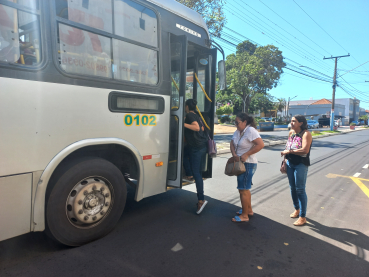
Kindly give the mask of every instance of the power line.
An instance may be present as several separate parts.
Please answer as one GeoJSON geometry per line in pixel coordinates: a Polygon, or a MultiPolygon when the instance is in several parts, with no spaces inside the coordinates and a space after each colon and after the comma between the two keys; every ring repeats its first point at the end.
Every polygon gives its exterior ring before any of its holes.
{"type": "MultiPolygon", "coordinates": [[[[330,77],[330,76],[324,74],[318,71],[315,71],[321,74],[324,76],[320,76],[302,69],[296,66],[289,64],[287,64],[291,67],[296,68],[292,70],[298,73],[315,79],[327,82],[330,82],[330,80],[325,77],[331,78],[330,77]]],[[[222,36],[229,36],[228,35],[228,34],[223,31],[221,33],[221,37],[216,38],[219,39],[228,44],[236,48],[238,46],[234,43],[229,41],[223,37],[222,36]]],[[[302,65],[288,58],[283,58],[297,64],[301,66],[302,65]]],[[[242,34],[236,33],[240,35],[242,34]]],[[[316,70],[312,69],[310,70],[314,70],[314,71],[316,70]]],[[[233,36],[230,37],[234,38],[233,36]]],[[[242,42],[241,40],[238,41],[242,42]]]]}
{"type": "Polygon", "coordinates": [[[361,64],[353,69],[348,71],[341,75],[339,76],[341,77],[346,74],[361,66],[369,62],[369,60],[361,64]]]}
{"type": "MultiPolygon", "coordinates": [[[[311,56],[313,61],[320,63],[322,67],[328,66],[327,65],[323,63],[311,53],[305,49],[306,50],[302,51],[303,47],[299,46],[295,42],[291,41],[278,31],[263,20],[249,11],[252,15],[265,25],[269,26],[268,27],[264,26],[259,26],[265,28],[268,32],[273,33],[273,35],[269,34],[269,38],[271,35],[274,40],[280,40],[280,42],[276,41],[282,44],[283,46],[288,48],[287,45],[295,49],[294,52],[297,51],[301,53],[302,55],[306,55],[308,52],[308,55],[303,57],[309,58],[307,56],[311,56]],[[269,31],[271,30],[269,28],[273,29],[273,31],[269,31]]],[[[231,4],[229,4],[233,7],[238,11],[240,7],[236,7],[231,4]]],[[[247,11],[241,4],[237,4],[243,9],[247,11]]],[[[241,3],[248,6],[257,12],[257,11],[245,3],[241,3]]],[[[279,27],[278,25],[271,21],[271,22],[279,27]]],[[[262,33],[264,34],[265,31],[261,30],[262,33]]],[[[251,22],[247,23],[252,26],[251,22]]],[[[296,38],[296,37],[290,34],[292,37],[296,38]]],[[[247,20],[244,17],[243,21],[247,20]]],[[[257,28],[253,26],[253,27],[257,29],[257,28]]]]}
{"type": "Polygon", "coordinates": [[[272,9],[260,0],[259,1],[274,13],[282,19],[288,24],[291,26],[300,33],[316,45],[324,51],[328,53],[329,53],[328,51],[324,49],[308,37],[294,26],[286,20],[272,9]]]}
{"type": "Polygon", "coordinates": [[[327,32],[309,15],[302,7],[295,2],[295,0],[292,1],[308,16],[316,25],[317,25],[333,40],[344,50],[348,53],[348,51],[341,45],[327,32]]]}
{"type": "Polygon", "coordinates": [[[306,43],[305,43],[298,38],[294,35],[289,32],[274,22],[267,17],[265,16],[261,13],[246,3],[242,3],[245,5],[246,5],[254,11],[256,12],[266,19],[279,28],[295,39],[302,43],[305,47],[306,46],[312,50],[316,52],[320,55],[323,55],[324,57],[324,54],[322,54],[316,50],[311,47],[307,46],[306,43]]]}
{"type": "MultiPolygon", "coordinates": [[[[240,17],[237,12],[236,12],[228,7],[229,8],[224,8],[227,10],[236,17],[248,24],[254,28],[259,31],[264,35],[265,35],[279,44],[280,44],[296,54],[314,64],[325,70],[327,69],[322,68],[322,65],[316,64],[318,63],[314,61],[308,57],[303,54],[301,54],[297,52],[293,49],[287,45],[283,45],[285,44],[279,42],[277,38],[273,37],[273,35],[268,35],[268,33],[267,33],[251,22],[247,22],[245,19],[240,17]]],[[[328,66],[323,63],[322,62],[323,66],[328,66]]]]}

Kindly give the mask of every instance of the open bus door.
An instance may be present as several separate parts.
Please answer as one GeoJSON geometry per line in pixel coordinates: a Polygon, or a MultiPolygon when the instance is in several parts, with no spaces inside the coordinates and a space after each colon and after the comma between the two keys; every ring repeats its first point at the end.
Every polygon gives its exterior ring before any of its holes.
{"type": "Polygon", "coordinates": [[[182,186],[182,170],[184,126],[184,108],[186,84],[187,54],[187,38],[185,35],[181,36],[170,35],[171,79],[171,101],[170,124],[169,161],[167,175],[167,186],[181,188],[182,186]]]}
{"type": "MultiPolygon", "coordinates": [[[[181,188],[182,174],[183,144],[184,122],[184,105],[186,100],[191,98],[196,99],[198,108],[206,124],[210,129],[206,130],[210,137],[213,138],[214,132],[215,89],[216,83],[216,71],[217,49],[209,49],[187,41],[187,36],[176,36],[171,34],[170,40],[171,44],[171,80],[172,84],[171,103],[170,135],[168,175],[167,186],[181,188]]],[[[207,153],[202,159],[202,178],[212,178],[212,159],[207,153]]]]}

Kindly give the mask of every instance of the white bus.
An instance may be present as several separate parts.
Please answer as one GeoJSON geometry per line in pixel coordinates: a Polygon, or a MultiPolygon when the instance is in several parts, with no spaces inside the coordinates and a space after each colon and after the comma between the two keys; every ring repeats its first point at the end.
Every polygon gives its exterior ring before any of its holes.
{"type": "MultiPolygon", "coordinates": [[[[135,201],[166,191],[168,187],[181,188],[183,139],[184,103],[187,98],[197,99],[199,109],[209,125],[213,127],[217,51],[211,44],[206,24],[199,14],[172,0],[0,0],[0,241],[29,232],[44,231],[62,244],[77,246],[100,238],[112,230],[123,212],[126,200],[126,183],[135,187],[135,201]],[[201,85],[210,99],[205,96],[201,85]]],[[[206,156],[203,160],[203,178],[210,178],[212,174],[212,160],[206,156]]],[[[212,127],[209,135],[214,136],[212,127]]]]}

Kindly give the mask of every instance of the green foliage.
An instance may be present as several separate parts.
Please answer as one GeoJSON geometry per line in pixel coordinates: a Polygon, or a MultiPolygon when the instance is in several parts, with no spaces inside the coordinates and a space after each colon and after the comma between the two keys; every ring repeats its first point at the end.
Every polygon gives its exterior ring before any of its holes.
{"type": "Polygon", "coordinates": [[[225,112],[222,114],[231,114],[233,112],[233,108],[229,105],[225,105],[221,108],[223,108],[223,112],[225,112]]]}
{"type": "Polygon", "coordinates": [[[216,115],[220,116],[223,115],[223,111],[222,107],[220,107],[216,109],[216,115]]]}
{"type": "Polygon", "coordinates": [[[236,116],[237,115],[233,115],[228,118],[230,118],[230,122],[233,123],[235,122],[236,116]]]}
{"type": "Polygon", "coordinates": [[[249,112],[249,107],[252,99],[258,94],[265,94],[272,88],[277,86],[280,76],[283,72],[283,69],[286,65],[283,60],[282,52],[276,47],[272,45],[260,46],[255,45],[249,41],[244,41],[238,45],[236,54],[228,55],[226,60],[227,82],[229,85],[225,94],[238,96],[242,101],[242,106],[245,106],[245,112],[249,112]]]}
{"type": "Polygon", "coordinates": [[[269,111],[274,109],[274,97],[272,96],[268,93],[267,94],[257,93],[252,99],[250,104],[248,112],[251,113],[255,113],[260,110],[261,111],[265,113],[269,112],[269,111]]]}
{"type": "Polygon", "coordinates": [[[350,126],[356,126],[356,123],[350,123],[350,126]]]}
{"type": "Polygon", "coordinates": [[[263,119],[259,119],[258,122],[265,122],[265,120],[263,119]]]}
{"type": "Polygon", "coordinates": [[[196,11],[201,14],[205,21],[210,33],[215,36],[219,37],[222,30],[224,26],[227,21],[223,8],[225,1],[223,0],[175,0],[178,2],[196,11]]]}
{"type": "Polygon", "coordinates": [[[358,119],[364,120],[366,125],[367,123],[368,125],[368,120],[369,116],[367,114],[362,116],[358,119]]]}
{"type": "Polygon", "coordinates": [[[285,98],[277,98],[277,102],[275,104],[275,109],[281,112],[283,111],[283,110],[286,106],[287,101],[286,100],[285,98]]]}
{"type": "Polygon", "coordinates": [[[230,105],[226,105],[222,106],[218,108],[217,107],[216,114],[218,115],[222,115],[227,114],[227,115],[232,113],[233,109],[230,105]]]}

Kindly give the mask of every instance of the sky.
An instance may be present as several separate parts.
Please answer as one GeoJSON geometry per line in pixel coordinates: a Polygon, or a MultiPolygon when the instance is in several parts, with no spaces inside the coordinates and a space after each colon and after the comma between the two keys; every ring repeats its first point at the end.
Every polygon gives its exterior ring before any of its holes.
{"type": "MultiPolygon", "coordinates": [[[[287,69],[284,70],[277,87],[268,92],[276,98],[291,98],[298,96],[292,100],[318,100],[324,98],[331,99],[334,68],[334,59],[323,60],[323,57],[350,55],[351,56],[338,59],[338,76],[344,75],[336,80],[343,85],[347,92],[338,87],[336,91],[336,98],[356,98],[361,100],[360,107],[369,110],[369,81],[369,64],[369,0],[277,0],[227,0],[224,8],[228,23],[224,27],[222,37],[232,43],[237,44],[241,41],[248,39],[261,45],[273,44],[281,50],[287,64],[287,67],[325,81],[317,80],[287,69]],[[368,61],[365,65],[360,65],[368,61]],[[350,69],[355,69],[347,73],[350,69]]],[[[217,38],[216,42],[220,44],[228,55],[236,51],[235,47],[217,38]]]]}

